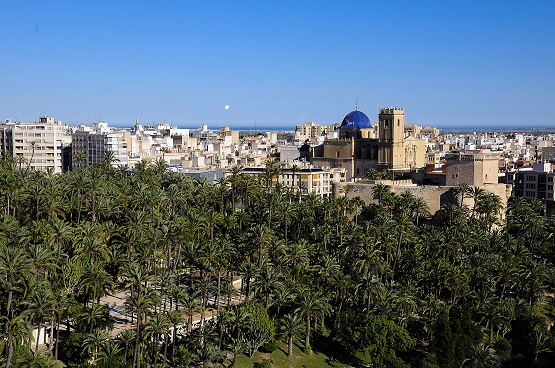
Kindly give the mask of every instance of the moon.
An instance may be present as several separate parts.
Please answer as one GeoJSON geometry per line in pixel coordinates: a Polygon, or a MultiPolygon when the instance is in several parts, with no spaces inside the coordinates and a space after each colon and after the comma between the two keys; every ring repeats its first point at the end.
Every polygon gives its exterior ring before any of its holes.
{"type": "Polygon", "coordinates": [[[224,109],[225,108],[227,110],[231,107],[229,105],[225,105],[224,109]]]}

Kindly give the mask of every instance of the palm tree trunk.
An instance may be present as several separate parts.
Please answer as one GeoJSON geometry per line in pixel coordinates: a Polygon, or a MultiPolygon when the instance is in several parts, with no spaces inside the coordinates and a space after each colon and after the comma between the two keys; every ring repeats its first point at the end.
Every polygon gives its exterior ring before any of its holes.
{"type": "Polygon", "coordinates": [[[311,324],[310,325],[311,320],[310,317],[307,317],[306,331],[305,344],[305,348],[308,348],[310,345],[310,332],[311,324]]]}
{"type": "Polygon", "coordinates": [[[14,343],[13,338],[9,340],[8,356],[7,357],[6,364],[6,368],[10,368],[11,366],[11,361],[13,356],[14,348],[15,350],[14,343]]]}
{"type": "Polygon", "coordinates": [[[53,349],[54,333],[54,316],[52,316],[52,320],[50,322],[50,332],[49,345],[49,349],[52,353],[53,349]]]}
{"type": "Polygon", "coordinates": [[[158,341],[159,337],[158,334],[155,334],[153,344],[153,349],[152,347],[153,353],[153,357],[154,367],[158,366],[157,365],[158,351],[158,341]]]}
{"type": "Polygon", "coordinates": [[[133,367],[136,368],[134,367],[140,368],[140,351],[139,342],[140,322],[141,318],[140,317],[140,311],[137,311],[137,319],[136,334],[135,343],[134,354],[133,367]]]}
{"type": "Polygon", "coordinates": [[[35,352],[39,351],[38,350],[39,342],[40,338],[41,326],[42,321],[40,320],[39,319],[38,324],[37,337],[35,345],[35,352]]]}
{"type": "Polygon", "coordinates": [[[220,310],[220,303],[221,285],[221,272],[219,269],[218,271],[217,289],[216,304],[217,311],[219,314],[220,310]]]}
{"type": "Polygon", "coordinates": [[[290,335],[288,341],[288,356],[289,358],[292,354],[293,350],[293,335],[290,335]]]}
{"type": "Polygon", "coordinates": [[[58,355],[59,337],[60,325],[61,321],[61,317],[59,315],[57,319],[56,337],[55,352],[54,357],[55,355],[55,359],[58,359],[58,355]]]}

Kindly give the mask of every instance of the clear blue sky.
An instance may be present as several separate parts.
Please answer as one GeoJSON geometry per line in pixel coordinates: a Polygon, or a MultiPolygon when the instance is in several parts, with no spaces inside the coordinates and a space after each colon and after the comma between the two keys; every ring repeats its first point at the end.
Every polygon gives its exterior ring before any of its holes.
{"type": "Polygon", "coordinates": [[[425,125],[450,126],[555,126],[555,1],[263,1],[45,1],[5,1],[0,2],[0,119],[34,121],[43,113],[69,124],[90,123],[102,119],[113,125],[130,126],[136,117],[143,123],[163,122],[192,127],[205,123],[214,129],[227,123],[233,126],[292,126],[309,120],[323,125],[336,122],[355,107],[355,102],[375,122],[379,107],[404,107],[407,121],[425,125]]]}

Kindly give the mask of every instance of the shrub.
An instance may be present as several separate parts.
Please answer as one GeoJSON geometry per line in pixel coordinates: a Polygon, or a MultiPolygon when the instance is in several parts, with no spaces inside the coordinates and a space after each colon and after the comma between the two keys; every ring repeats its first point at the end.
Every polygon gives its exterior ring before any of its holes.
{"type": "Polygon", "coordinates": [[[272,339],[261,347],[261,351],[265,353],[273,353],[277,348],[278,347],[275,341],[275,340],[272,339]]]}
{"type": "Polygon", "coordinates": [[[270,359],[263,359],[259,362],[255,362],[253,366],[255,368],[272,368],[273,366],[273,361],[270,359]]]}

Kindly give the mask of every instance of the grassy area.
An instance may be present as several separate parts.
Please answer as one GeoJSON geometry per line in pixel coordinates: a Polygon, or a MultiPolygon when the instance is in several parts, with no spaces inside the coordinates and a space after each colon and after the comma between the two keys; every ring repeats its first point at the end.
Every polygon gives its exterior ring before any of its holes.
{"type": "Polygon", "coordinates": [[[251,359],[245,355],[241,355],[237,357],[237,361],[235,367],[240,368],[252,368],[256,362],[260,362],[264,359],[271,359],[275,368],[295,368],[330,367],[336,367],[341,368],[352,367],[351,365],[343,362],[337,361],[338,357],[333,354],[335,350],[333,346],[329,344],[328,338],[320,336],[314,343],[314,351],[309,355],[304,354],[301,349],[302,345],[298,344],[294,344],[292,357],[287,357],[287,344],[281,343],[278,344],[278,349],[271,354],[256,352],[251,359]],[[332,355],[335,359],[331,359],[332,355]]]}

